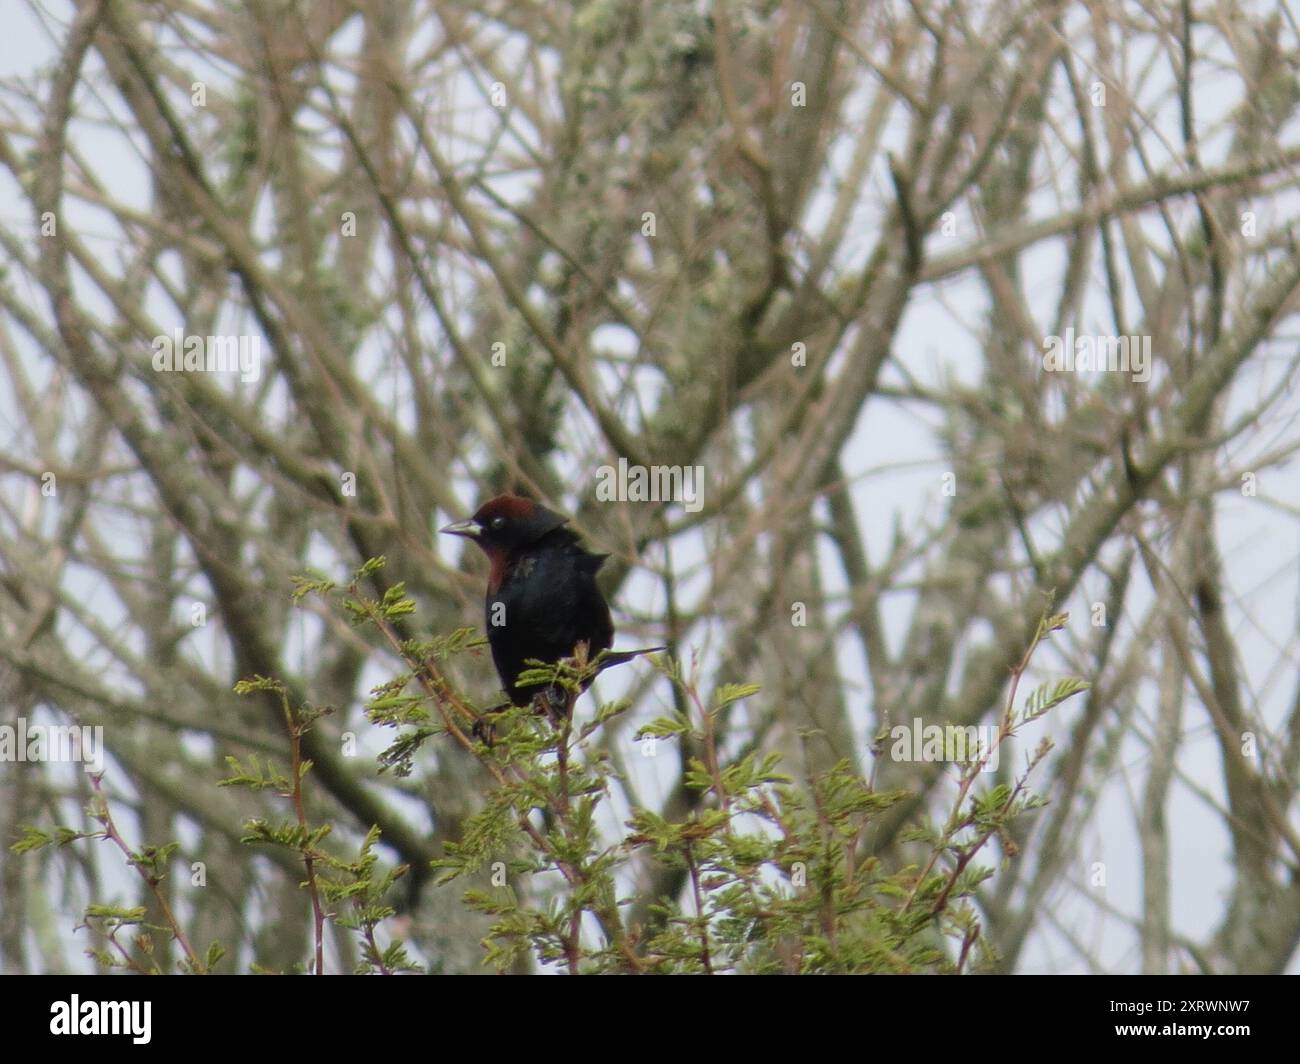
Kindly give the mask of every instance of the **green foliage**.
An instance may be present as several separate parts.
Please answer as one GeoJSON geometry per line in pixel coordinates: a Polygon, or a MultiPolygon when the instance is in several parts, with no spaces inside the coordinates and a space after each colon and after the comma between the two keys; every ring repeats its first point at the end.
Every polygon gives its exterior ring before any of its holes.
{"type": "Polygon", "coordinates": [[[83,832],[61,826],[56,827],[53,833],[44,831],[30,825],[22,825],[19,839],[11,845],[11,853],[22,854],[38,850],[50,845],[63,846],[80,839],[95,837],[93,833],[83,832]]]}
{"type": "MultiPolygon", "coordinates": [[[[485,642],[468,628],[428,641],[399,638],[392,624],[416,608],[399,583],[370,596],[384,561],[365,564],[344,589],[323,578],[298,580],[293,599],[315,594],[337,604],[355,623],[371,627],[403,665],[402,671],[372,691],[366,710],[370,722],[398,733],[380,759],[380,770],[407,775],[426,741],[453,742],[479,760],[487,783],[481,804],[432,866],[436,883],[464,882],[463,903],[489,919],[484,961],[501,972],[535,961],[577,973],[960,973],[988,965],[975,900],[994,869],[979,857],[995,838],[1006,860],[1016,855],[1012,826],[1044,803],[1027,789],[1027,777],[1051,750],[1042,742],[1017,777],[981,777],[995,751],[1021,728],[1088,687],[1070,677],[1041,686],[1016,709],[1017,687],[1037,646],[1066,623],[1063,615],[1044,617],[1012,678],[1011,693],[992,742],[951,768],[956,784],[952,806],[938,823],[918,812],[897,832],[912,863],[888,865],[870,849],[874,827],[908,808],[906,791],[879,791],[847,760],[806,780],[789,776],[775,753],[750,748],[725,756],[715,738],[734,704],[761,694],[757,684],[723,683],[706,700],[676,662],[660,663],[680,708],[640,728],[635,738],[678,747],[684,785],[698,798],[679,816],[634,807],[619,820],[611,814],[620,771],[601,743],[627,705],[607,704],[579,727],[550,704],[481,710],[462,695],[443,669],[448,660],[485,642]],[[670,896],[638,897],[638,886],[652,879],[679,884],[670,896]]],[[[382,945],[379,930],[395,913],[390,898],[407,867],[384,867],[375,852],[376,828],[352,852],[337,844],[329,822],[312,823],[305,791],[311,763],[302,757],[302,738],[325,711],[293,704],[284,684],[257,676],[235,686],[240,693],[270,695],[282,705],[289,745],[287,768],[253,757],[226,757],[231,774],[216,785],[277,793],[286,800],[286,818],[245,822],[242,843],[282,849],[301,862],[314,921],[315,971],[322,971],[325,924],[356,934],[362,949],[357,972],[419,971],[398,939],[382,945]]],[[[146,909],[92,905],[85,918],[110,947],[91,951],[104,965],[154,971],[154,935],[168,932],[184,949],[183,971],[210,971],[224,951],[215,943],[200,961],[164,902],[165,925],[145,924],[146,909]]],[[[90,809],[103,831],[27,828],[12,848],[17,853],[94,838],[111,838],[156,895],[177,844],[132,850],[116,831],[101,793],[90,809]]],[[[522,680],[578,694],[601,662],[579,659],[554,665],[535,663],[522,680]]]]}

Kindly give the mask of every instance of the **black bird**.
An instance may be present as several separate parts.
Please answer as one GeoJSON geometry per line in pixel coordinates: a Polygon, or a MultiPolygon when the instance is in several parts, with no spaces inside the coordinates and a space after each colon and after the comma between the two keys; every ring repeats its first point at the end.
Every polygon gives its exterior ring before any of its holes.
{"type": "MultiPolygon", "coordinates": [[[[577,534],[566,526],[567,518],[526,498],[503,494],[483,504],[472,518],[446,526],[440,532],[472,538],[490,560],[485,612],[487,632],[494,663],[506,693],[516,706],[527,705],[542,688],[519,686],[516,681],[530,659],[550,664],[574,656],[578,644],[585,643],[588,662],[611,647],[614,633],[609,608],[594,578],[607,556],[585,550],[577,534]]],[[[606,654],[600,663],[601,670],[640,655],[662,651],[664,646],[606,654]]],[[[563,690],[546,691],[548,708],[567,703],[563,690]]]]}

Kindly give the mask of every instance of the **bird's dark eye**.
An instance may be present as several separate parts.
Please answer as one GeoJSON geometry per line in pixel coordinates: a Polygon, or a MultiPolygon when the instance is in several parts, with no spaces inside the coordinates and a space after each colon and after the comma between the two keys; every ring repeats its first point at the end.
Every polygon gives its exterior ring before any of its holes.
{"type": "Polygon", "coordinates": [[[494,531],[500,531],[506,527],[507,522],[505,517],[501,516],[497,516],[490,521],[490,528],[494,531]]]}

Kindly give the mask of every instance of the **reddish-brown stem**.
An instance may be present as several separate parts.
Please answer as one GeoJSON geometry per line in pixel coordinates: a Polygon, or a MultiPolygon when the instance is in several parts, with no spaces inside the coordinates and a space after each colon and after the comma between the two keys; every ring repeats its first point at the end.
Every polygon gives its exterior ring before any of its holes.
{"type": "MultiPolygon", "coordinates": [[[[301,745],[302,728],[289,704],[287,694],[281,691],[281,699],[291,746],[291,793],[298,825],[305,837],[309,831],[302,791],[302,768],[301,745]]],[[[315,953],[315,974],[323,976],[323,940],[324,918],[314,866],[315,860],[309,844],[304,843],[303,856],[306,873],[306,883],[312,906],[315,953]]]]}
{"type": "Polygon", "coordinates": [[[173,913],[161,886],[160,878],[148,873],[135,859],[132,851],[116,828],[107,800],[102,788],[102,777],[91,776],[92,786],[102,802],[102,812],[96,817],[104,827],[104,835],[116,844],[144,881],[157,901],[166,924],[185,954],[193,970],[200,973],[206,973],[206,967],[199,960],[173,913]]]}
{"type": "Polygon", "coordinates": [[[698,868],[689,839],[685,847],[685,856],[691,879],[701,946],[701,959],[705,972],[710,975],[714,974],[712,969],[708,937],[707,921],[700,884],[698,868]]]}

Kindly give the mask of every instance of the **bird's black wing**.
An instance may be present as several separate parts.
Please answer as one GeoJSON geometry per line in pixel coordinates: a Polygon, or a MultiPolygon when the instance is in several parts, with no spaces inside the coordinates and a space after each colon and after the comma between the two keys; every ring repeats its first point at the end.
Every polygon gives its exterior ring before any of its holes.
{"type": "Polygon", "coordinates": [[[497,593],[488,600],[488,637],[501,682],[517,705],[527,703],[532,692],[513,684],[529,658],[550,663],[572,655],[577,644],[586,641],[590,658],[612,645],[613,627],[608,606],[594,577],[605,557],[585,551],[567,529],[558,529],[513,560],[497,593]],[[494,604],[504,606],[504,624],[493,625],[494,604]]]}

